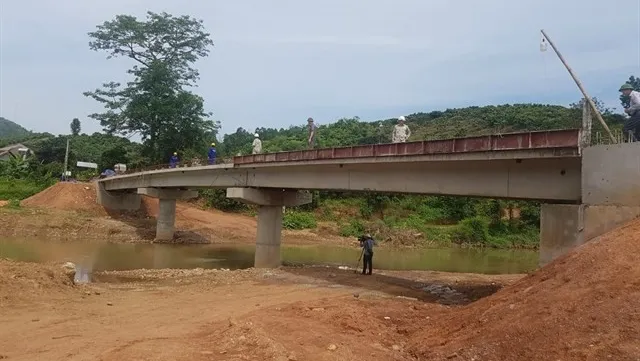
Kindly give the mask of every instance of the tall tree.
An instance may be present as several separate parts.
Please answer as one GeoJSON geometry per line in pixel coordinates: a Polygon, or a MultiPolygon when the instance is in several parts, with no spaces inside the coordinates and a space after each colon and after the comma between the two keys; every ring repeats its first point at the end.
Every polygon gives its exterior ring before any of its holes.
{"type": "Polygon", "coordinates": [[[104,83],[103,88],[84,94],[104,104],[106,112],[89,115],[94,119],[99,120],[105,131],[124,135],[141,134],[144,154],[153,161],[164,161],[173,151],[189,149],[202,149],[206,141],[216,134],[220,124],[207,119],[212,114],[204,111],[204,99],[186,89],[195,86],[200,74],[192,65],[198,58],[207,56],[212,42],[209,34],[205,32],[202,21],[186,16],[175,17],[169,14],[148,12],[146,22],[129,15],[118,15],[115,19],[98,26],[96,31],[88,33],[92,40],[89,45],[92,50],[108,52],[108,57],[128,57],[134,61],[134,66],[127,71],[135,78],[124,86],[115,82],[104,83]]]}
{"type": "MultiPolygon", "coordinates": [[[[627,82],[633,86],[635,91],[640,91],[640,77],[630,76],[627,82]]],[[[622,95],[620,97],[621,105],[625,108],[629,107],[630,97],[622,95]]]]}
{"type": "Polygon", "coordinates": [[[76,136],[80,134],[81,128],[81,124],[78,118],[75,118],[71,121],[70,126],[71,132],[73,136],[76,136]]]}

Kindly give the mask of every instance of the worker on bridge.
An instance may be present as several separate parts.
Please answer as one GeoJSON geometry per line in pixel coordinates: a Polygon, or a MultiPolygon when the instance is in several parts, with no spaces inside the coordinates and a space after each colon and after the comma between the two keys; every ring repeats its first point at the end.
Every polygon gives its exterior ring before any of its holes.
{"type": "Polygon", "coordinates": [[[307,121],[308,121],[308,126],[307,126],[309,134],[308,139],[308,149],[312,149],[315,148],[316,142],[316,137],[317,127],[315,123],[314,122],[313,118],[309,117],[307,121]]]}
{"type": "Polygon", "coordinates": [[[211,143],[210,147],[208,151],[208,164],[210,165],[214,165],[216,162],[217,152],[215,146],[216,146],[215,143],[211,143]]]}
{"type": "Polygon", "coordinates": [[[407,141],[411,135],[411,132],[409,128],[405,123],[405,117],[401,115],[398,119],[398,124],[394,128],[392,135],[392,143],[403,143],[407,141]]]}
{"type": "Polygon", "coordinates": [[[626,139],[631,131],[633,139],[629,141],[640,141],[640,92],[634,90],[634,87],[628,83],[624,83],[619,90],[625,96],[629,97],[629,106],[623,110],[630,116],[626,119],[623,126],[624,138],[626,139]]]}
{"type": "Polygon", "coordinates": [[[179,160],[177,152],[174,152],[172,156],[170,158],[170,163],[169,161],[170,167],[171,168],[177,168],[175,167],[179,164],[179,160]]]}
{"type": "Polygon", "coordinates": [[[375,242],[373,238],[372,238],[370,234],[367,234],[359,238],[360,246],[363,250],[362,252],[363,260],[363,269],[362,274],[365,275],[365,274],[370,275],[372,274],[372,267],[373,249],[375,242]]]}
{"type": "Polygon", "coordinates": [[[256,133],[254,135],[254,140],[252,144],[253,149],[252,150],[252,154],[258,154],[262,153],[262,143],[260,139],[259,140],[259,135],[260,134],[256,133]]]}

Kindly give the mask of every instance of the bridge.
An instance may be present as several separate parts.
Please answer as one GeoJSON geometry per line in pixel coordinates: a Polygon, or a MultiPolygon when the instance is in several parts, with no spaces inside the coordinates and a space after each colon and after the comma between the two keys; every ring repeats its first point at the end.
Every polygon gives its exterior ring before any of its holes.
{"type": "Polygon", "coordinates": [[[640,215],[640,186],[636,185],[640,175],[640,145],[636,143],[589,146],[590,133],[579,129],[566,129],[392,144],[380,144],[238,156],[229,164],[153,170],[111,177],[98,181],[98,202],[109,209],[137,209],[140,205],[140,194],[159,198],[156,240],[169,240],[173,238],[176,200],[197,197],[197,188],[227,188],[227,197],[258,206],[258,223],[255,267],[277,267],[280,263],[280,246],[283,206],[294,206],[311,202],[311,194],[305,190],[368,191],[533,200],[544,202],[541,212],[541,264],[546,262],[626,221],[640,215]]]}

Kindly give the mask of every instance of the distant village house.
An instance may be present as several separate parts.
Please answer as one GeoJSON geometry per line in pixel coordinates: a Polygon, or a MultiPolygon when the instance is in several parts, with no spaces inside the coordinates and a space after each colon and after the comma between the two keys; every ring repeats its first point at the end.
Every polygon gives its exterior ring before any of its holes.
{"type": "Polygon", "coordinates": [[[0,161],[5,161],[10,159],[13,157],[20,157],[24,159],[29,155],[33,155],[33,151],[24,145],[19,143],[17,144],[9,145],[0,149],[0,161]]]}

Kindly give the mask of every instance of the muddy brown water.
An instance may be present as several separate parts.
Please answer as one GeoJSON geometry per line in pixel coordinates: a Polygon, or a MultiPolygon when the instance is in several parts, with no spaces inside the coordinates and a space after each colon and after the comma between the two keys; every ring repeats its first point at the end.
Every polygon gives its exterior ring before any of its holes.
{"type": "MultiPolygon", "coordinates": [[[[0,243],[0,257],[24,261],[41,262],[72,262],[82,269],[80,273],[97,271],[114,270],[177,268],[216,268],[237,269],[248,268],[253,265],[254,247],[243,245],[177,245],[155,244],[123,244],[105,243],[57,242],[33,240],[2,239],[0,243]]],[[[530,250],[465,249],[457,248],[429,249],[395,249],[375,248],[374,268],[392,270],[428,270],[450,272],[497,274],[525,273],[536,268],[538,263],[538,253],[530,250]]],[[[355,267],[360,254],[360,249],[335,246],[290,246],[282,245],[282,260],[285,265],[323,265],[355,267]]]]}

